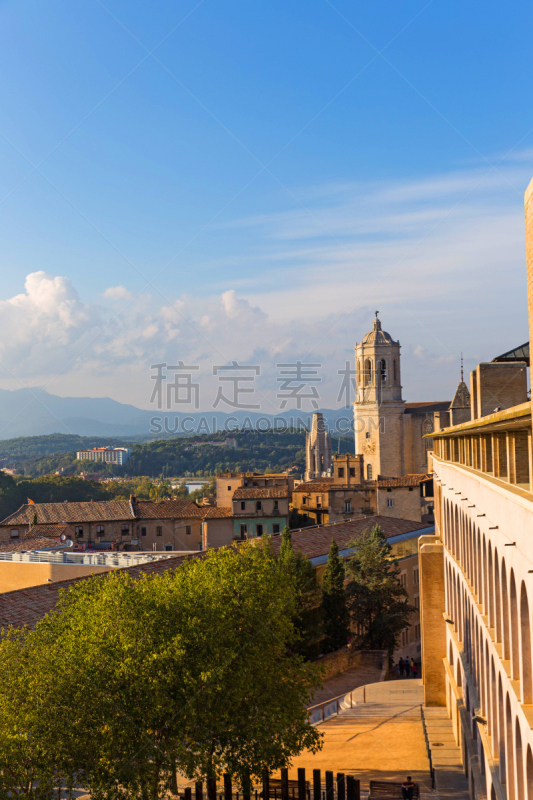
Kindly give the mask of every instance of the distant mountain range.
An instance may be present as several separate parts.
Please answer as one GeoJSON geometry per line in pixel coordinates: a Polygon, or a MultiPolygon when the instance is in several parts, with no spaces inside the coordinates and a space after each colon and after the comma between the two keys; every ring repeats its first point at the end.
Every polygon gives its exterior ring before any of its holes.
{"type": "MultiPolygon", "coordinates": [[[[219,412],[173,413],[139,409],[132,405],[120,403],[110,398],[92,398],[60,397],[38,389],[0,390],[0,440],[57,433],[97,437],[129,437],[141,440],[196,433],[212,433],[214,427],[220,431],[226,427],[266,427],[274,421],[274,416],[243,410],[237,410],[232,414],[219,412]]],[[[337,410],[321,409],[328,426],[333,430],[337,423],[337,432],[343,435],[349,435],[349,427],[352,417],[352,410],[343,408],[337,410]]],[[[289,409],[275,416],[279,426],[292,421],[295,427],[308,426],[313,412],[289,409]]]]}

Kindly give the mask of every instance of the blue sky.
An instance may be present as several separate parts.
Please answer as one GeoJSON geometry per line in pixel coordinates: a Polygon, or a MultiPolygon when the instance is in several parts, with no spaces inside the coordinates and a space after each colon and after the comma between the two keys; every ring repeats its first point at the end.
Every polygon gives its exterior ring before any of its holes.
{"type": "Polygon", "coordinates": [[[522,2],[510,11],[497,2],[275,2],[119,2],[91,0],[79,4],[0,2],[0,263],[2,267],[0,318],[9,334],[1,344],[1,387],[42,386],[60,395],[105,395],[148,408],[151,364],[179,358],[199,365],[208,387],[212,364],[233,360],[262,365],[262,391],[275,391],[276,361],[307,357],[324,364],[323,405],[335,406],[335,372],[371,325],[374,308],[380,308],[384,327],[402,342],[404,395],[409,400],[450,398],[457,380],[459,352],[464,351],[467,369],[527,339],[522,195],[533,173],[533,111],[527,90],[531,80],[533,6],[522,2]]]}

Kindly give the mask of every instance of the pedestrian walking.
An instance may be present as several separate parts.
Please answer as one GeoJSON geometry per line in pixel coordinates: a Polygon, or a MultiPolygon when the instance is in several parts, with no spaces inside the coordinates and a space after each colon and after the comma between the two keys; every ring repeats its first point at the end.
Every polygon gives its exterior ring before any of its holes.
{"type": "Polygon", "coordinates": [[[402,658],[400,658],[399,661],[399,668],[400,676],[403,677],[404,673],[404,662],[402,658]]]}
{"type": "Polygon", "coordinates": [[[416,679],[418,675],[418,667],[416,663],[417,662],[413,662],[412,668],[413,678],[415,678],[416,679]]]}
{"type": "Polygon", "coordinates": [[[398,661],[395,665],[394,669],[395,671],[395,677],[398,679],[400,675],[400,662],[398,661]]]}
{"type": "Polygon", "coordinates": [[[410,676],[411,669],[409,661],[410,660],[406,658],[404,662],[404,669],[406,677],[407,678],[411,677],[410,676]]]}
{"type": "Polygon", "coordinates": [[[410,663],[410,668],[413,678],[416,677],[415,672],[415,663],[413,658],[411,658],[410,663]]]}

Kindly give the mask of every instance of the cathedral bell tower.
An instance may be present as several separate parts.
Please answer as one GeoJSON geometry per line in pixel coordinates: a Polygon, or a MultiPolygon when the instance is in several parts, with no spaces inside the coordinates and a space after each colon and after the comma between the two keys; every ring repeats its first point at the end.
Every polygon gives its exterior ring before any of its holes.
{"type": "Polygon", "coordinates": [[[386,477],[397,477],[405,474],[404,455],[404,418],[405,404],[402,398],[400,363],[400,343],[393,340],[389,333],[382,330],[381,323],[376,312],[373,328],[355,347],[356,397],[354,405],[355,453],[364,455],[366,480],[376,479],[380,475],[386,477]]]}

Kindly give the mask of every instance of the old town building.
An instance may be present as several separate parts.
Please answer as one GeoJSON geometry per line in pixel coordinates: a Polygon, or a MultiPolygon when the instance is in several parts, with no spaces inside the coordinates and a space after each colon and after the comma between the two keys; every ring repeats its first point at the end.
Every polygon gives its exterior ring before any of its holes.
{"type": "Polygon", "coordinates": [[[295,480],[294,476],[287,473],[280,473],[264,474],[253,472],[223,472],[216,475],[216,492],[217,506],[221,508],[232,508],[233,497],[236,490],[242,487],[252,488],[273,487],[283,487],[287,489],[289,499],[290,500],[295,480]]]}
{"type": "Polygon", "coordinates": [[[188,500],[165,500],[158,503],[139,500],[132,496],[129,501],[124,500],[26,504],[0,523],[0,543],[20,539],[37,523],[43,531],[48,525],[52,529],[61,524],[68,524],[74,532],[74,550],[167,550],[186,551],[202,549],[202,520],[209,511],[188,500]]]}
{"type": "MultiPolygon", "coordinates": [[[[533,799],[533,711],[532,622],[533,600],[533,461],[531,403],[527,395],[527,371],[529,354],[522,345],[513,356],[480,365],[471,373],[471,419],[437,431],[433,437],[433,467],[435,478],[435,536],[423,536],[419,542],[420,563],[423,675],[426,706],[446,706],[470,785],[470,797],[513,800],[533,799]]],[[[526,192],[526,242],[530,335],[533,331],[533,180],[526,192]]]]}
{"type": "Polygon", "coordinates": [[[369,480],[382,476],[397,477],[409,474],[421,474],[429,471],[427,454],[432,443],[423,437],[435,430],[437,420],[447,421],[449,414],[469,413],[468,391],[462,379],[453,401],[435,401],[406,403],[402,396],[400,343],[383,330],[376,312],[372,330],[355,347],[356,397],[354,406],[355,453],[363,455],[365,466],[365,477],[369,480]]]}
{"type": "Polygon", "coordinates": [[[288,522],[289,504],[287,488],[280,486],[266,486],[262,487],[242,486],[234,492],[232,502],[232,509],[234,524],[234,538],[242,540],[267,535],[273,535],[280,534],[288,522]]]}
{"type": "Polygon", "coordinates": [[[410,475],[392,478],[365,479],[363,457],[345,454],[333,456],[333,476],[299,483],[293,491],[293,509],[300,515],[306,516],[312,523],[319,524],[344,520],[357,516],[377,514],[433,524],[433,497],[432,480],[430,474],[410,475]]]}

